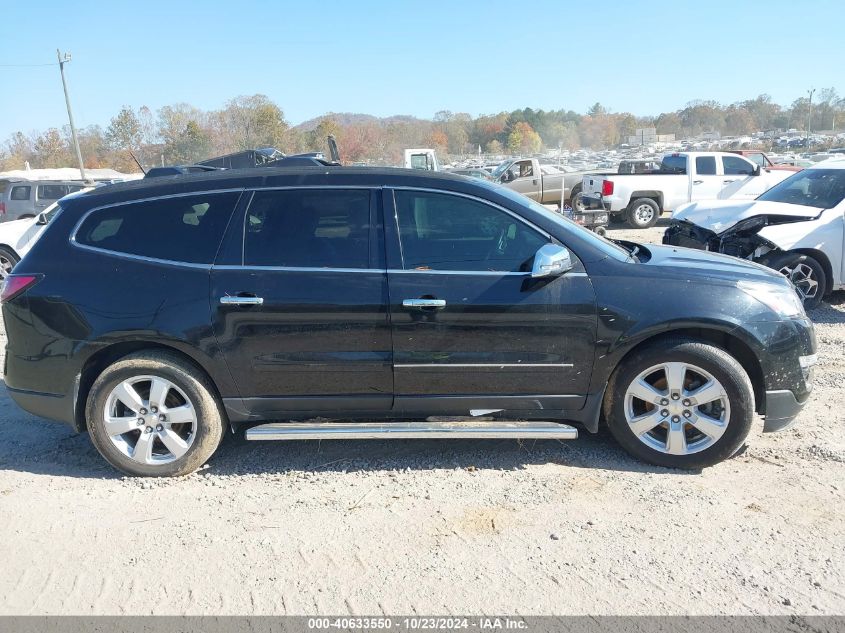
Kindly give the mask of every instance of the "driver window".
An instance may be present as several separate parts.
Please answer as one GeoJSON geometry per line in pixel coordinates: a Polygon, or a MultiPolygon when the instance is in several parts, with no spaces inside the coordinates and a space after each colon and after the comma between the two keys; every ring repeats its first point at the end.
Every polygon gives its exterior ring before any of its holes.
{"type": "Polygon", "coordinates": [[[737,156],[723,156],[722,158],[724,175],[750,175],[753,173],[753,169],[747,161],[737,156]]]}
{"type": "Polygon", "coordinates": [[[395,196],[405,270],[501,271],[506,272],[530,272],[536,251],[549,241],[545,236],[504,211],[475,200],[448,194],[396,190],[395,196]]]}
{"type": "Polygon", "coordinates": [[[519,171],[517,178],[526,178],[533,177],[533,167],[531,161],[522,161],[518,163],[519,171]]]}

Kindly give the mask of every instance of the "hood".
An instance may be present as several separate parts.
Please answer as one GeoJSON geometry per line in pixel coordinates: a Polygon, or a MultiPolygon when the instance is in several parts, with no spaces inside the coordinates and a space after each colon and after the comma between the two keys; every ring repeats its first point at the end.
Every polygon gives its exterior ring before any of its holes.
{"type": "Polygon", "coordinates": [[[690,280],[701,279],[725,281],[735,285],[737,281],[763,281],[787,286],[790,284],[783,275],[768,267],[746,260],[702,250],[679,247],[649,244],[645,246],[652,257],[642,265],[663,268],[668,273],[690,280]]]}
{"type": "Polygon", "coordinates": [[[765,215],[771,216],[792,217],[798,219],[811,219],[817,217],[824,209],[785,203],[753,200],[740,202],[729,200],[708,200],[681,205],[672,215],[673,220],[689,222],[718,234],[724,232],[732,227],[740,221],[751,217],[765,215]]]}
{"type": "Polygon", "coordinates": [[[37,225],[37,218],[27,218],[0,223],[0,243],[11,245],[15,243],[32,227],[37,225]]]}

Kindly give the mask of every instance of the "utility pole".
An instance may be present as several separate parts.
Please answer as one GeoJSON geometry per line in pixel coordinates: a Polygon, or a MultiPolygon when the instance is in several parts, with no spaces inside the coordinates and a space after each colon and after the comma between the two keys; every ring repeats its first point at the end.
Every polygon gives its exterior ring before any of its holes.
{"type": "Polygon", "coordinates": [[[60,69],[67,109],[71,131],[72,138],[74,145],[79,167],[81,179],[84,181],[87,180],[80,148],[75,127],[64,71],[64,64],[71,61],[71,54],[65,53],[63,57],[57,48],[57,57],[60,69]]]}
{"type": "Polygon", "coordinates": [[[806,145],[808,152],[810,147],[811,122],[812,112],[812,98],[816,88],[814,88],[808,91],[809,98],[808,105],[808,112],[807,135],[806,145]]]}

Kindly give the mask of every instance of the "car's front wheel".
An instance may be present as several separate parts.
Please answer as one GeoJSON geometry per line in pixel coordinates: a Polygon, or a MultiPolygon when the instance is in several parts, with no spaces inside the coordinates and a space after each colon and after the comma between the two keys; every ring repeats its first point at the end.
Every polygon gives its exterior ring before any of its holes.
{"type": "Polygon", "coordinates": [[[645,461],[663,467],[697,469],[710,466],[730,457],[741,447],[751,428],[754,410],[754,395],[749,377],[737,360],[724,351],[709,344],[687,339],[666,339],[636,351],[616,370],[609,384],[604,407],[605,419],[612,434],[629,453],[645,461]]]}
{"type": "Polygon", "coordinates": [[[827,282],[825,271],[821,264],[811,256],[804,256],[800,261],[790,267],[784,267],[780,270],[794,285],[802,299],[805,309],[816,309],[822,301],[827,282]]]}
{"type": "Polygon", "coordinates": [[[190,473],[201,467],[214,452],[222,439],[224,414],[209,380],[190,363],[173,353],[155,350],[130,355],[107,367],[94,382],[89,394],[86,411],[88,429],[94,445],[105,459],[116,468],[128,474],[138,476],[178,476],[190,473]]]}

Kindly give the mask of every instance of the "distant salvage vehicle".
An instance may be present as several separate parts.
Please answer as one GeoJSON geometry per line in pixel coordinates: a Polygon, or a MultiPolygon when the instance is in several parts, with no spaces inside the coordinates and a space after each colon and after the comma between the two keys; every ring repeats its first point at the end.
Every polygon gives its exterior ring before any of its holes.
{"type": "Polygon", "coordinates": [[[617,219],[625,219],[632,228],[647,228],[655,225],[663,211],[671,211],[688,202],[701,200],[734,198],[753,199],[771,187],[789,176],[788,172],[772,172],[764,169],[744,157],[722,152],[685,152],[665,155],[662,160],[660,171],[656,173],[585,176],[583,180],[583,194],[591,198],[598,198],[601,204],[617,219]]]}
{"type": "Polygon", "coordinates": [[[774,164],[765,152],[758,150],[731,150],[729,153],[740,155],[747,158],[764,169],[778,171],[778,170],[794,172],[799,171],[804,168],[799,165],[794,165],[785,163],[779,164],[774,164]]]}
{"type": "Polygon", "coordinates": [[[411,169],[416,169],[428,171],[441,171],[435,150],[428,148],[419,148],[417,149],[408,149],[404,150],[404,160],[403,167],[411,169]]]}
{"type": "MultiPolygon", "coordinates": [[[[0,224],[0,281],[5,279],[9,275],[16,264],[28,253],[47,225],[59,209],[58,200],[34,217],[29,217],[0,224]]],[[[79,189],[79,194],[91,190],[91,188],[79,189]]]]}
{"type": "MultiPolygon", "coordinates": [[[[549,165],[543,165],[535,158],[512,158],[504,161],[497,166],[492,173],[493,180],[541,204],[555,204],[561,206],[573,198],[573,189],[580,186],[585,173],[595,174],[596,170],[588,171],[568,171],[549,165]]],[[[574,189],[577,196],[578,189],[574,189]]]]}
{"type": "Polygon", "coordinates": [[[61,198],[69,194],[83,189],[85,186],[82,182],[41,180],[21,180],[9,182],[5,189],[0,195],[0,221],[7,221],[20,219],[33,218],[61,198]]]}
{"type": "Polygon", "coordinates": [[[842,254],[845,234],[845,158],[825,161],[795,174],[770,189],[754,201],[708,201],[684,205],[675,212],[663,238],[665,244],[703,249],[752,260],[779,271],[791,279],[808,309],[815,308],[826,294],[845,287],[845,261],[842,254]]]}

